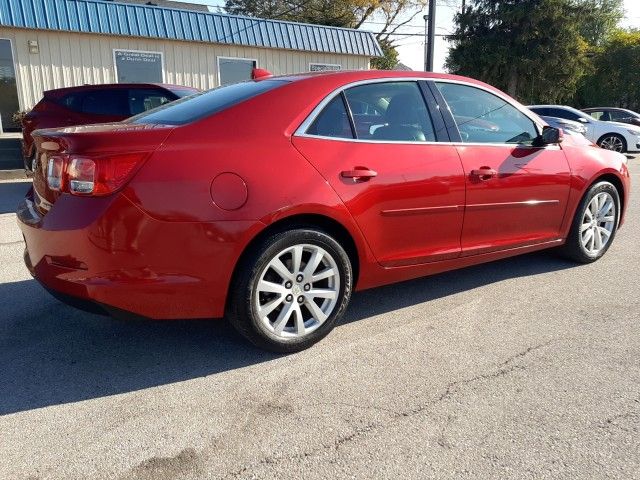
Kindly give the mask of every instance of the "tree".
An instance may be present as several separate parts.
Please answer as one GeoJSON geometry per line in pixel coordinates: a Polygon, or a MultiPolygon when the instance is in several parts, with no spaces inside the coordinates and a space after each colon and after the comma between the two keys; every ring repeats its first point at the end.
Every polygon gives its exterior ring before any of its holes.
{"type": "Polygon", "coordinates": [[[628,108],[640,112],[640,30],[632,31],[616,30],[598,50],[592,60],[593,64],[593,73],[585,78],[576,95],[575,102],[578,106],[583,107],[606,105],[628,108]]]}
{"type": "Polygon", "coordinates": [[[589,70],[588,54],[590,49],[588,41],[605,36],[613,18],[617,18],[613,12],[618,0],[471,0],[463,11],[456,16],[456,30],[451,40],[452,46],[447,62],[448,69],[453,72],[478,78],[505,90],[523,102],[538,102],[559,103],[573,97],[581,79],[589,70]],[[606,15],[600,15],[600,8],[606,8],[606,15]],[[589,38],[585,38],[585,32],[590,32],[589,38]]]}
{"type": "Polygon", "coordinates": [[[398,53],[391,42],[383,39],[379,42],[383,52],[383,56],[378,58],[372,59],[371,64],[371,68],[382,70],[391,70],[395,68],[398,64],[398,53]]]}
{"type": "Polygon", "coordinates": [[[623,0],[582,0],[576,4],[577,9],[577,17],[579,20],[579,31],[583,38],[591,45],[601,45],[606,42],[610,34],[614,32],[618,24],[624,15],[623,4],[623,0]]]}
{"type": "Polygon", "coordinates": [[[350,28],[360,28],[366,21],[374,21],[381,26],[375,33],[382,47],[384,56],[374,61],[376,68],[393,69],[398,63],[398,55],[394,45],[397,32],[405,25],[409,24],[424,8],[428,0],[291,0],[226,0],[225,9],[230,13],[265,18],[350,28]]]}

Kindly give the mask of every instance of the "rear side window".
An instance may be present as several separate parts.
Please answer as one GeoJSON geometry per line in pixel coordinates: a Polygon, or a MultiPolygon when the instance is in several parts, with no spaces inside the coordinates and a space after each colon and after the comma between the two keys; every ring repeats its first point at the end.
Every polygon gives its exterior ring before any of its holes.
{"type": "Polygon", "coordinates": [[[353,134],[350,125],[346,109],[342,95],[337,95],[332,101],[328,103],[309,128],[306,133],[312,135],[327,137],[353,139],[353,134]]]}
{"type": "Polygon", "coordinates": [[[568,110],[556,108],[548,108],[549,116],[553,116],[558,118],[562,118],[575,121],[578,121],[581,117],[575,113],[568,110]]]}
{"type": "Polygon", "coordinates": [[[121,116],[125,117],[129,116],[128,93],[127,89],[106,89],[104,90],[94,90],[85,92],[82,101],[82,106],[81,110],[83,113],[110,116],[121,116]]]}
{"type": "Polygon", "coordinates": [[[402,82],[377,82],[353,87],[346,90],[345,94],[352,112],[358,139],[366,139],[385,141],[435,141],[435,135],[433,125],[424,100],[417,83],[404,81],[402,82]]]}
{"type": "Polygon", "coordinates": [[[167,104],[153,110],[135,116],[126,121],[133,123],[144,124],[183,125],[224,110],[239,103],[288,83],[284,80],[262,80],[245,82],[216,88],[205,92],[195,94],[167,104]]]}

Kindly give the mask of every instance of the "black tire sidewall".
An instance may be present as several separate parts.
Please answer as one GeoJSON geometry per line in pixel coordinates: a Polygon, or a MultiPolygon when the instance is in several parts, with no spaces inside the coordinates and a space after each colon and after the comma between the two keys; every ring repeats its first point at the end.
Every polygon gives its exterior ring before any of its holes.
{"type": "Polygon", "coordinates": [[[299,228],[276,233],[266,238],[253,248],[242,265],[232,288],[230,311],[230,320],[239,332],[257,346],[280,353],[291,353],[306,349],[328,335],[345,311],[351,296],[353,277],[351,263],[347,254],[343,247],[329,235],[320,230],[309,228],[299,228]],[[333,311],[324,323],[316,330],[301,338],[283,338],[277,336],[267,329],[260,319],[255,309],[255,296],[259,279],[265,267],[282,250],[297,244],[311,244],[323,248],[335,260],[340,276],[340,287],[337,303],[333,311]]]}

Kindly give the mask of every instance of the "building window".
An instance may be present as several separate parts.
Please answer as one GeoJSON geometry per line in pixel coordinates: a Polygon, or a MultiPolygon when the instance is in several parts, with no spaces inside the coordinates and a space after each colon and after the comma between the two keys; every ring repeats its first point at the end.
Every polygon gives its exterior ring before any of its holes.
{"type": "Polygon", "coordinates": [[[219,84],[223,86],[250,80],[252,79],[252,75],[253,69],[257,67],[257,61],[253,59],[221,57],[217,57],[219,77],[219,84]]]}
{"type": "Polygon", "coordinates": [[[118,83],[163,83],[163,54],[160,52],[152,52],[132,50],[124,50],[114,49],[114,61],[116,72],[116,78],[118,83]]]}
{"type": "Polygon", "coordinates": [[[337,64],[312,63],[310,63],[309,66],[309,70],[310,72],[333,71],[337,71],[342,69],[341,65],[337,64]]]}

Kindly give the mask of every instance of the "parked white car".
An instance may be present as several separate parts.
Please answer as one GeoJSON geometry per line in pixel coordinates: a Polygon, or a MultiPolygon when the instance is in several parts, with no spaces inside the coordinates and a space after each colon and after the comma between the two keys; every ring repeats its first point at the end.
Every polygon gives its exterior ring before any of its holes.
{"type": "Polygon", "coordinates": [[[636,152],[640,151],[640,127],[622,123],[597,120],[586,113],[568,106],[550,105],[534,105],[527,107],[540,116],[545,116],[556,117],[581,122],[586,128],[585,137],[603,148],[616,151],[621,153],[630,152],[636,152]]]}

